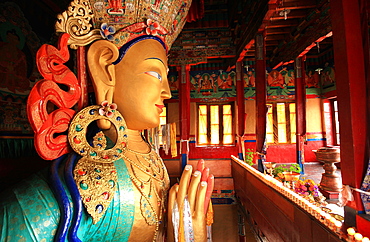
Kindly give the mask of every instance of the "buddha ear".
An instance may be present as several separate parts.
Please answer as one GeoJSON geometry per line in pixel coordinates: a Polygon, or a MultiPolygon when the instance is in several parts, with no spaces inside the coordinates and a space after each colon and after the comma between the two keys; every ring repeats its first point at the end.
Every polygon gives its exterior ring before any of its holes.
{"type": "MultiPolygon", "coordinates": [[[[112,43],[107,40],[100,40],[93,43],[88,50],[87,59],[90,75],[93,83],[96,99],[97,105],[100,105],[103,101],[107,100],[110,105],[113,100],[113,96],[115,85],[115,67],[112,63],[117,59],[119,55],[119,51],[117,47],[112,43]]],[[[106,120],[99,120],[98,124],[100,128],[105,129],[110,129],[110,122],[106,120]]]]}

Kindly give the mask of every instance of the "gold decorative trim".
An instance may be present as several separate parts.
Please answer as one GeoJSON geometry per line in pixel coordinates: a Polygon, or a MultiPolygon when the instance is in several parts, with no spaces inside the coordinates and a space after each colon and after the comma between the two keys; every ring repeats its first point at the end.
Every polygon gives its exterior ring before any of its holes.
{"type": "Polygon", "coordinates": [[[94,225],[96,224],[104,214],[109,206],[114,196],[118,182],[116,169],[113,163],[100,163],[92,161],[90,159],[83,157],[78,162],[74,170],[74,178],[79,191],[81,196],[82,201],[88,213],[92,216],[94,225]]]}
{"type": "Polygon", "coordinates": [[[126,126],[125,120],[117,109],[117,104],[109,104],[105,100],[101,106],[95,105],[86,107],[76,114],[71,123],[68,133],[68,137],[69,143],[75,152],[83,156],[78,162],[74,170],[74,178],[80,194],[83,203],[88,212],[92,217],[95,225],[105,213],[114,196],[118,180],[117,176],[117,172],[113,162],[121,158],[125,150],[127,141],[126,126]],[[94,136],[91,146],[88,142],[86,136],[89,125],[92,121],[101,120],[109,120],[116,129],[117,137],[114,147],[110,149],[106,149],[107,145],[107,141],[103,132],[99,132],[94,136]]]}
{"type": "Polygon", "coordinates": [[[70,36],[68,43],[72,49],[76,49],[80,46],[85,46],[91,43],[95,40],[102,39],[99,28],[95,30],[91,22],[94,16],[91,6],[89,1],[83,0],[73,0],[67,10],[57,16],[58,21],[55,23],[56,32],[61,32],[68,33],[70,36]]]}

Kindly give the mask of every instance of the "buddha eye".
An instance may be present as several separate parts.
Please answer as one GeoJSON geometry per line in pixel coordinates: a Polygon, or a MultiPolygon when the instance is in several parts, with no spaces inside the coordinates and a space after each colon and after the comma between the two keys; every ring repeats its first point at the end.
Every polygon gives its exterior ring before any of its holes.
{"type": "Polygon", "coordinates": [[[148,71],[144,73],[152,76],[160,80],[161,82],[162,80],[162,76],[158,73],[154,71],[148,71]]]}

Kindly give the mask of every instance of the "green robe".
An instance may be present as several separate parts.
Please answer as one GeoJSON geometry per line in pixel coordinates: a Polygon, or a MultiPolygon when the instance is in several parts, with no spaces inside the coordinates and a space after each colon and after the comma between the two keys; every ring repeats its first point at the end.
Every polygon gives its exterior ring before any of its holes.
{"type": "MultiPolygon", "coordinates": [[[[60,209],[51,189],[46,170],[42,171],[19,183],[15,187],[6,190],[1,194],[0,203],[0,241],[11,242],[25,241],[46,242],[53,241],[58,226],[60,215],[60,209]]],[[[94,225],[92,219],[87,213],[84,207],[79,228],[77,233],[78,237],[81,241],[128,241],[134,219],[134,197],[133,186],[129,177],[127,168],[123,160],[121,158],[114,163],[117,169],[118,181],[118,188],[112,201],[102,218],[94,225]]],[[[66,189],[72,207],[71,196],[66,189]]],[[[59,175],[64,176],[61,172],[59,175]]]]}

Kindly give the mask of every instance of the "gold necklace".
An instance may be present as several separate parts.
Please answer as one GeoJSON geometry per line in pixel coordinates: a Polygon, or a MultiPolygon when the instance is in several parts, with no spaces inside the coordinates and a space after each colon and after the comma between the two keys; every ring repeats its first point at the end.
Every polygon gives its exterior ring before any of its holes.
{"type": "Polygon", "coordinates": [[[153,240],[155,242],[159,229],[159,225],[162,221],[163,212],[169,183],[166,169],[161,158],[152,150],[146,154],[134,151],[127,148],[123,155],[123,159],[129,162],[131,170],[130,174],[130,178],[136,188],[137,188],[141,195],[140,202],[140,206],[141,214],[149,226],[155,226],[155,232],[153,240]],[[140,178],[138,172],[142,171],[149,179],[140,178]],[[127,156],[128,153],[132,153],[136,160],[135,162],[127,156]],[[157,206],[153,206],[153,194],[157,202],[157,206]],[[159,189],[156,188],[155,181],[159,182],[159,189]],[[157,214],[156,209],[154,209],[159,207],[159,214],[157,214]],[[140,159],[142,157],[146,164],[140,159]]]}
{"type": "MultiPolygon", "coordinates": [[[[161,181],[164,179],[164,171],[165,173],[164,165],[160,166],[157,164],[152,165],[149,161],[154,159],[153,158],[153,157],[148,158],[144,157],[143,156],[144,160],[148,160],[148,162],[146,162],[150,165],[146,165],[140,160],[139,155],[135,155],[136,159],[138,160],[141,165],[141,167],[139,164],[135,163],[133,165],[152,178],[156,180],[161,181]]],[[[155,162],[156,161],[152,162],[155,163],[155,162]]]]}

